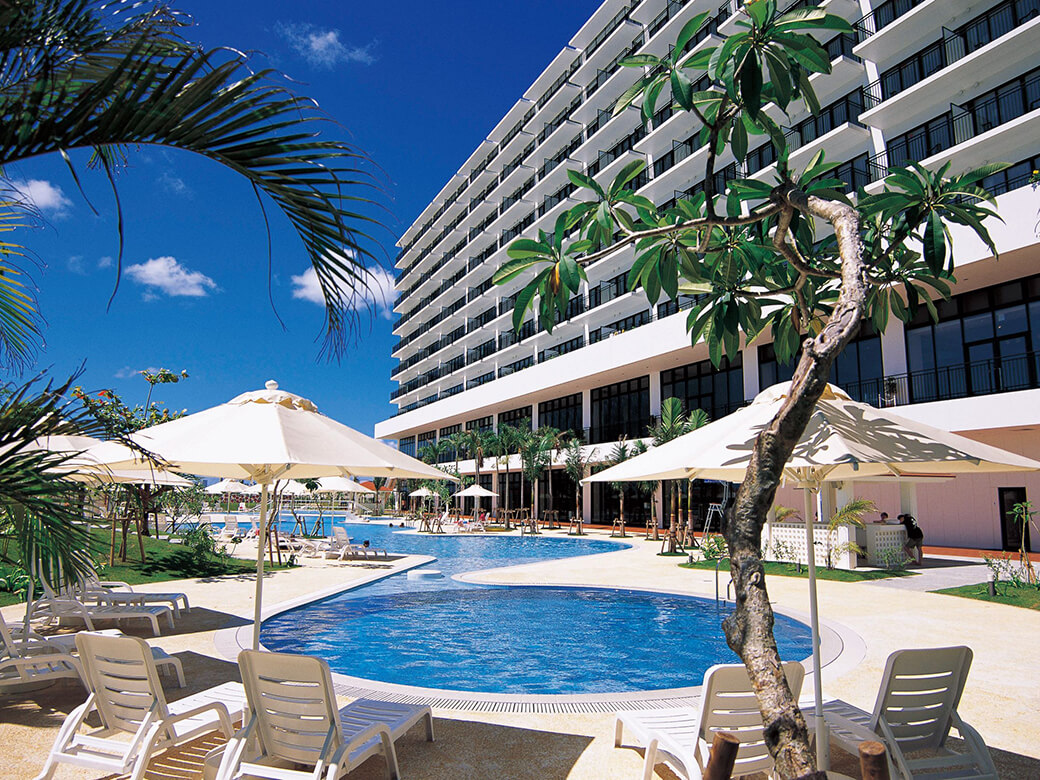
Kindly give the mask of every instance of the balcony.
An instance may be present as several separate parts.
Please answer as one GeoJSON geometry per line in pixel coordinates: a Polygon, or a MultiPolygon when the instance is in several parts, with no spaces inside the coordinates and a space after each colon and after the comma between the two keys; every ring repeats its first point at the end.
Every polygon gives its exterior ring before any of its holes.
{"type": "Polygon", "coordinates": [[[940,103],[957,102],[969,88],[990,83],[1003,74],[1026,68],[1036,59],[1036,52],[1040,44],[1040,18],[1035,17],[1024,21],[1013,14],[1014,4],[1005,3],[976,18],[956,31],[944,30],[944,38],[920,52],[920,57],[889,70],[881,80],[864,87],[864,111],[861,122],[891,132],[915,125],[940,103]],[[1004,29],[1013,23],[1018,25],[989,41],[979,32],[968,33],[982,27],[989,33],[1004,29]],[[993,26],[1002,19],[1003,27],[993,26]]]}
{"type": "Polygon", "coordinates": [[[887,0],[861,19],[854,25],[861,42],[853,49],[857,55],[881,63],[885,63],[902,58],[902,56],[920,46],[921,42],[932,39],[937,31],[943,26],[952,27],[966,18],[978,4],[976,0],[887,0]]]}
{"type": "Polygon", "coordinates": [[[648,435],[648,429],[657,425],[657,417],[649,416],[648,418],[611,422],[593,426],[587,430],[587,441],[592,444],[605,443],[619,440],[623,437],[630,439],[643,438],[648,435]]]}
{"type": "Polygon", "coordinates": [[[880,407],[889,407],[949,400],[1040,388],[1040,353],[1033,352],[998,359],[970,362],[895,375],[853,383],[842,383],[840,387],[856,400],[880,407]]]}

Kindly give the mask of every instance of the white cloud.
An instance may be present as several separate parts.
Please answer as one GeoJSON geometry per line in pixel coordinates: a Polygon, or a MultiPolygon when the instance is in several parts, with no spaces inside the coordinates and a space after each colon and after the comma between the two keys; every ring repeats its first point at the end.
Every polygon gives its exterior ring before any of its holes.
{"type": "Polygon", "coordinates": [[[87,275],[87,270],[83,261],[83,257],[79,255],[69,256],[67,263],[67,267],[69,271],[78,275],[87,275]]]}
{"type": "MultiPolygon", "coordinates": [[[[379,310],[380,315],[388,319],[392,318],[391,310],[397,294],[394,284],[394,275],[382,268],[378,267],[367,269],[367,290],[359,285],[355,290],[344,286],[341,290],[345,304],[349,307],[356,310],[370,306],[379,310]]],[[[302,274],[291,276],[293,287],[293,298],[309,301],[323,306],[325,302],[314,267],[308,267],[302,274]]]]}
{"type": "Polygon", "coordinates": [[[98,269],[106,269],[111,268],[114,264],[114,259],[110,256],[104,256],[98,259],[97,265],[98,269]]]}
{"type": "Polygon", "coordinates": [[[164,171],[159,178],[159,183],[168,191],[177,195],[191,196],[193,193],[190,187],[185,183],[183,179],[168,171],[164,171]]]}
{"type": "Polygon", "coordinates": [[[15,180],[10,183],[13,189],[25,200],[31,203],[41,212],[53,218],[60,218],[66,216],[72,203],[65,195],[61,188],[45,180],[31,179],[27,180],[15,180]]]}
{"type": "Polygon", "coordinates": [[[373,52],[376,44],[373,42],[363,46],[354,46],[343,43],[340,39],[341,31],[333,28],[321,28],[309,23],[281,24],[278,31],[289,44],[291,48],[299,54],[311,65],[319,68],[330,69],[342,63],[357,63],[365,65],[372,64],[376,58],[373,52]]]}
{"type": "Polygon", "coordinates": [[[136,282],[146,287],[144,298],[147,301],[158,299],[160,292],[172,297],[206,297],[209,292],[218,290],[216,282],[199,271],[192,271],[182,265],[171,255],[150,259],[144,263],[132,265],[126,268],[126,275],[136,282]]]}

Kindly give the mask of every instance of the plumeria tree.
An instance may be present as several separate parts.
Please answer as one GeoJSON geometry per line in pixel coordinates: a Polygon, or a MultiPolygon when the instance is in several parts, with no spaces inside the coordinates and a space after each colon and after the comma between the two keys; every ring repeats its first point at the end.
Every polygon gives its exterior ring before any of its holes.
{"type": "Polygon", "coordinates": [[[635,54],[620,63],[642,72],[614,106],[616,114],[637,103],[645,122],[651,122],[663,100],[675,111],[689,112],[706,150],[703,192],[661,209],[630,186],[646,165],[640,160],[628,164],[608,183],[572,170],[567,173],[585,200],[560,214],[552,232],[514,241],[494,280],[501,285],[523,275],[525,284],[517,294],[513,322],[518,329],[532,310],[541,327],[550,331],[587,278],[586,267],[624,251],[633,253],[627,287],[644,290],[651,303],[686,292],[699,294],[686,319],[692,345],[703,341],[715,365],[769,329],[780,361],[798,360],[789,391],[776,416],[756,439],[745,478],[728,513],[725,531],[736,589],[736,610],[723,622],[727,641],[747,667],[762,708],[767,742],[782,777],[801,777],[817,771],[804,720],[782,674],[760,549],[763,526],[787,461],[826,385],[831,365],[866,319],[882,332],[892,315],[906,322],[923,307],[934,315],[933,298],[948,297],[954,262],[949,248],[951,224],[968,227],[996,252],[983,220],[994,216],[991,197],[977,183],[1006,166],[992,165],[966,172],[931,171],[917,163],[891,168],[877,192],[848,194],[849,186],[832,175],[838,165],[817,152],[801,167],[790,165],[791,148],[779,123],[797,110],[819,111],[812,75],[830,73],[829,57],[815,36],[824,30],[852,33],[849,22],[815,7],[780,12],[776,0],[750,0],[741,6],[736,32],[719,45],[690,45],[710,14],[697,14],[683,27],[669,55],[635,54]],[[774,145],[777,159],[774,181],[738,177],[717,190],[717,170],[724,155],[743,161],[753,137],[774,145]]]}

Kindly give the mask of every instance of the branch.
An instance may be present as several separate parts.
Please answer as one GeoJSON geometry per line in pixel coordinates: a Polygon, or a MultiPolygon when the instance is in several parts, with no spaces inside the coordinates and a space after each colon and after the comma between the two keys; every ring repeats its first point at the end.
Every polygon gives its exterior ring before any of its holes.
{"type": "Polygon", "coordinates": [[[653,228],[632,233],[610,246],[575,260],[584,267],[609,256],[628,245],[633,244],[644,238],[652,238],[704,227],[738,227],[758,222],[780,212],[783,206],[777,203],[772,203],[748,215],[732,217],[705,217],[653,228]]]}

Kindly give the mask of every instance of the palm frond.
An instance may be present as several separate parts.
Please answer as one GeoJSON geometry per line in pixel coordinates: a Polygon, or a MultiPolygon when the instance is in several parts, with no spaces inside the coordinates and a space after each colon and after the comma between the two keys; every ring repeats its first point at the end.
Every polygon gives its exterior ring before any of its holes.
{"type": "Polygon", "coordinates": [[[0,408],[0,514],[6,526],[12,529],[24,569],[47,574],[56,585],[58,580],[72,581],[91,566],[89,539],[77,501],[80,485],[64,476],[68,461],[79,453],[55,452],[40,448],[39,440],[46,437],[96,434],[100,432],[85,410],[68,397],[68,391],[74,378],[60,385],[49,382],[41,387],[39,377],[21,386],[6,385],[2,388],[3,398],[0,408]]]}
{"type": "Polygon", "coordinates": [[[185,42],[179,32],[191,22],[160,4],[130,0],[13,0],[0,6],[0,116],[0,165],[41,155],[79,149],[102,150],[98,157],[111,172],[111,158],[102,151],[154,144],[200,154],[237,172],[279,207],[302,241],[321,285],[326,305],[323,353],[340,356],[356,333],[364,302],[371,299],[368,267],[377,261],[371,230],[380,226],[374,205],[380,190],[368,157],[353,146],[322,134],[332,126],[314,101],[296,95],[274,81],[279,75],[270,70],[252,71],[244,54],[227,49],[205,50],[185,42]]]}

